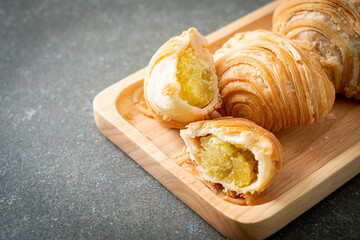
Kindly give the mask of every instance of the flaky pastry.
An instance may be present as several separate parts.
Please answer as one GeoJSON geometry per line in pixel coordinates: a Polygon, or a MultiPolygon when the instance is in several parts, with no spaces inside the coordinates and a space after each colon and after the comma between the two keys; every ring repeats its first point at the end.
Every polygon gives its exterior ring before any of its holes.
{"type": "Polygon", "coordinates": [[[319,59],[329,78],[333,83],[335,87],[336,93],[344,94],[345,96],[360,99],[360,0],[285,0],[279,5],[274,14],[273,19],[273,31],[282,34],[295,42],[303,48],[310,51],[314,57],[319,59]]]}
{"type": "Polygon", "coordinates": [[[222,115],[246,118],[273,132],[293,126],[313,123],[325,117],[332,108],[335,97],[334,88],[318,61],[310,56],[294,43],[282,36],[265,30],[254,31],[237,34],[222,46],[214,55],[217,74],[219,79],[219,89],[224,101],[221,110],[222,115]]]}
{"type": "Polygon", "coordinates": [[[196,163],[203,179],[214,184],[220,184],[227,195],[232,197],[245,198],[247,204],[249,204],[257,198],[265,189],[271,185],[282,165],[283,151],[279,142],[272,133],[248,120],[245,119],[228,117],[211,120],[200,121],[189,124],[186,129],[181,130],[180,134],[183,139],[190,154],[190,158],[196,163]]]}
{"type": "Polygon", "coordinates": [[[166,126],[172,128],[184,128],[188,123],[199,120],[207,119],[209,116],[219,104],[219,94],[217,77],[215,71],[213,58],[207,48],[207,39],[200,34],[195,28],[191,28],[179,36],[172,38],[163,45],[155,54],[152,58],[148,66],[144,84],[144,96],[148,107],[156,119],[166,126]]]}

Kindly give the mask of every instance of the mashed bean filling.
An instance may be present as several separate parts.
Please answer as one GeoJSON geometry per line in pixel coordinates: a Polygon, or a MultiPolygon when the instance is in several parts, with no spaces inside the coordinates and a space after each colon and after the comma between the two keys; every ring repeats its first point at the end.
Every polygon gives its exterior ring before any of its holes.
{"type": "Polygon", "coordinates": [[[189,47],[184,50],[180,52],[178,57],[177,72],[177,79],[181,86],[180,93],[180,98],[186,101],[190,105],[200,108],[207,106],[212,100],[214,96],[214,81],[216,81],[209,63],[202,58],[193,48],[189,47]]]}
{"type": "Polygon", "coordinates": [[[252,152],[239,145],[229,143],[220,139],[214,135],[210,135],[199,138],[200,145],[197,150],[197,153],[199,157],[199,166],[207,173],[205,174],[218,181],[225,182],[231,186],[235,190],[249,185],[249,184],[257,180],[258,165],[252,152]]]}

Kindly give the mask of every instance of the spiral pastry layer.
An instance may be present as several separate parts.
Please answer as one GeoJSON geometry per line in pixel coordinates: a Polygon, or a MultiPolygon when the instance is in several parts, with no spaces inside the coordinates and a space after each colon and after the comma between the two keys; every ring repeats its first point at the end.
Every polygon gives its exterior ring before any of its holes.
{"type": "Polygon", "coordinates": [[[329,78],[333,82],[336,92],[352,98],[360,99],[360,0],[284,0],[276,10],[273,16],[273,31],[281,34],[292,40],[303,48],[312,52],[312,55],[319,59],[329,78]]]}
{"type": "Polygon", "coordinates": [[[215,54],[215,65],[219,81],[219,87],[223,100],[221,115],[246,118],[273,132],[293,126],[313,123],[325,117],[332,107],[335,97],[334,88],[318,61],[307,54],[294,43],[282,36],[265,30],[254,31],[237,34],[227,42],[215,54]]]}

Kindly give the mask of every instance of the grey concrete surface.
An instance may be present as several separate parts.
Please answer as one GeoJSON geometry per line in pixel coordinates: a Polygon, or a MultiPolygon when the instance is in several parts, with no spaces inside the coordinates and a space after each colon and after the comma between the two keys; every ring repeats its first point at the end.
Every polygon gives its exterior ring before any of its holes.
{"type": "MultiPolygon", "coordinates": [[[[171,36],[177,35],[193,25],[206,35],[269,2],[265,0],[239,1],[233,0],[215,1],[149,1],[143,0],[95,1],[65,0],[37,1],[27,0],[23,1],[0,1],[0,210],[0,239],[224,239],[221,235],[173,195],[100,133],[93,120],[92,101],[96,94],[105,88],[146,65],[156,49],[171,36]]],[[[360,239],[359,175],[307,212],[272,236],[271,239],[360,239]]]]}

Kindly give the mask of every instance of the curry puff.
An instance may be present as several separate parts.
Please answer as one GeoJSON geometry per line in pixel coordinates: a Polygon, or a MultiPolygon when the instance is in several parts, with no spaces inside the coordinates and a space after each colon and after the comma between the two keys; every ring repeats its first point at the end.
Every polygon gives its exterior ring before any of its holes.
{"type": "Polygon", "coordinates": [[[218,82],[212,55],[209,53],[207,39],[203,36],[194,28],[190,28],[179,36],[172,38],[163,45],[155,54],[152,58],[148,66],[144,84],[144,93],[146,104],[156,119],[166,126],[172,128],[183,128],[191,122],[207,119],[219,104],[219,97],[218,82]]]}
{"type": "Polygon", "coordinates": [[[298,46],[283,36],[264,30],[258,30],[244,33],[239,33],[227,41],[215,54],[216,68],[219,79],[219,87],[223,102],[221,109],[221,115],[246,118],[273,132],[293,126],[308,124],[321,120],[331,111],[335,98],[335,89],[318,61],[310,56],[298,46]]]}
{"type": "Polygon", "coordinates": [[[265,189],[271,185],[282,165],[283,153],[282,147],[277,139],[272,133],[250,121],[245,119],[228,117],[214,120],[208,120],[195,122],[188,125],[186,129],[181,130],[180,134],[184,141],[192,161],[195,161],[203,179],[213,184],[220,184],[225,194],[236,199],[245,199],[246,204],[251,204],[265,189]]]}
{"type": "Polygon", "coordinates": [[[273,16],[273,31],[282,34],[296,43],[304,49],[309,50],[310,54],[319,60],[322,66],[335,87],[336,92],[344,95],[350,98],[360,99],[360,0],[285,0],[277,8],[273,16]]]}

